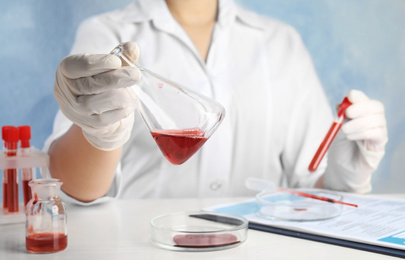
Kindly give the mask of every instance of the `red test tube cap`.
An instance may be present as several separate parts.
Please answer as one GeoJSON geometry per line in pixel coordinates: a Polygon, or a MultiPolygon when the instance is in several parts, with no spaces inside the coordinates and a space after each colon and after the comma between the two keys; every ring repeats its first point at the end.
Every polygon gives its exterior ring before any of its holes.
{"type": "Polygon", "coordinates": [[[19,139],[21,142],[20,148],[26,148],[30,147],[31,131],[31,127],[28,125],[24,125],[26,126],[20,126],[18,127],[19,131],[19,139]]]}
{"type": "Polygon", "coordinates": [[[347,99],[349,98],[345,97],[342,102],[343,103],[339,104],[338,109],[338,117],[344,116],[345,118],[345,110],[351,105],[353,104],[347,99]]]}
{"type": "Polygon", "coordinates": [[[19,132],[17,127],[11,126],[3,126],[2,129],[2,138],[4,141],[5,142],[10,143],[14,143],[18,142],[19,138],[19,132]]]}
{"type": "Polygon", "coordinates": [[[18,148],[16,147],[19,139],[19,132],[17,127],[11,126],[3,126],[2,129],[2,138],[4,141],[4,147],[7,149],[11,149],[13,150],[18,148]]]}

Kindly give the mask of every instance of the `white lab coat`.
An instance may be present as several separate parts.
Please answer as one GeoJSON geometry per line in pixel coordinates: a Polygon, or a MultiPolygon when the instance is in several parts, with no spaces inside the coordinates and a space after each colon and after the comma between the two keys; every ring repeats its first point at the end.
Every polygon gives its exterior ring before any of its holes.
{"type": "MultiPolygon", "coordinates": [[[[124,147],[123,152],[112,187],[106,196],[98,202],[110,197],[127,198],[217,197],[254,195],[245,187],[244,182],[249,175],[270,180],[280,185],[284,183],[290,187],[312,187],[327,167],[325,158],[316,173],[309,173],[307,167],[333,120],[331,109],[317,76],[310,57],[298,33],[291,27],[278,21],[263,17],[236,6],[232,1],[220,0],[218,22],[215,26],[207,61],[202,60],[191,40],[171,15],[163,0],[140,0],[124,8],[88,19],[79,28],[72,53],[108,53],[121,42],[136,41],[141,51],[139,62],[145,67],[217,101],[225,107],[226,115],[222,124],[214,134],[194,156],[185,163],[179,166],[171,165],[162,155],[142,119],[137,113],[131,137],[124,147]]],[[[59,112],[54,125],[54,131],[47,141],[45,149],[59,136],[65,132],[72,123],[59,112]]]]}

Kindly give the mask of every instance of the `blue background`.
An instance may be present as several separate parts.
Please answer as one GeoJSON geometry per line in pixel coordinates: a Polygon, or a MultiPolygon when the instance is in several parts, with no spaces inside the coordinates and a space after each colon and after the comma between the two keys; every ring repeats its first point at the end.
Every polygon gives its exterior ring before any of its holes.
{"type": "MultiPolygon", "coordinates": [[[[371,98],[381,100],[385,104],[389,133],[389,140],[386,155],[373,179],[374,188],[372,193],[393,193],[404,192],[405,176],[405,101],[405,0],[315,0],[311,1],[293,0],[237,0],[238,3],[263,15],[275,18],[293,25],[301,34],[313,58],[317,70],[332,106],[339,103],[349,90],[354,88],[362,90],[371,98]]],[[[51,133],[53,119],[58,107],[52,93],[55,71],[61,59],[68,55],[79,23],[89,16],[127,5],[133,0],[73,0],[65,1],[43,0],[22,0],[18,1],[3,1],[0,18],[1,47],[0,52],[0,109],[0,125],[32,125],[32,145],[41,149],[46,138],[51,133]]]]}

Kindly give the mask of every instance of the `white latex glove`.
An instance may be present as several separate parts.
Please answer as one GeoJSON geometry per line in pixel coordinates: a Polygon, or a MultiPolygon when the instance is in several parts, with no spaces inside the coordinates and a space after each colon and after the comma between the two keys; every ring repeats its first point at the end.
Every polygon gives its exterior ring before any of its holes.
{"type": "Polygon", "coordinates": [[[347,96],[352,105],[347,108],[345,112],[347,120],[343,124],[340,131],[333,142],[329,150],[328,159],[328,167],[324,177],[324,183],[325,187],[333,189],[362,193],[371,192],[371,176],[378,166],[385,153],[385,146],[388,140],[386,121],[383,104],[376,100],[369,99],[363,92],[356,90],[351,90],[347,96]]]}
{"type": "MultiPolygon", "coordinates": [[[[136,95],[130,87],[136,84],[140,78],[140,71],[135,68],[122,66],[120,58],[111,54],[97,54],[93,55],[85,54],[79,54],[75,55],[71,55],[63,59],[56,72],[56,79],[54,87],[54,95],[64,115],[81,128],[86,139],[95,147],[102,150],[113,150],[121,146],[129,139],[134,119],[135,103],[137,99],[136,95]]],[[[126,43],[124,46],[124,53],[135,60],[137,60],[139,55],[139,49],[135,43],[126,43]]]]}

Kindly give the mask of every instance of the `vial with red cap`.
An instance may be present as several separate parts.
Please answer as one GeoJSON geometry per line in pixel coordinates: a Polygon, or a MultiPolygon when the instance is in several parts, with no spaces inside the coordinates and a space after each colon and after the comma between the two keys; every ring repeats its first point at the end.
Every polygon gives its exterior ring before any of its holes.
{"type": "Polygon", "coordinates": [[[352,104],[348,99],[346,96],[338,107],[338,113],[337,111],[338,116],[334,121],[315,154],[311,162],[308,167],[309,172],[315,172],[317,169],[321,161],[326,153],[341,127],[344,120],[346,118],[345,113],[346,109],[352,104]]]}
{"type": "MultiPolygon", "coordinates": [[[[10,168],[8,169],[4,169],[3,174],[3,209],[4,213],[18,213],[19,209],[18,186],[18,170],[14,168],[10,168]]],[[[17,151],[19,138],[19,131],[17,127],[11,126],[2,126],[2,138],[4,142],[4,157],[14,157],[17,155],[17,151]]]]}

